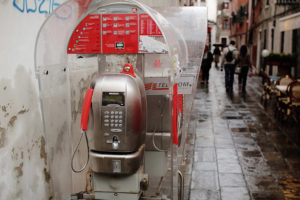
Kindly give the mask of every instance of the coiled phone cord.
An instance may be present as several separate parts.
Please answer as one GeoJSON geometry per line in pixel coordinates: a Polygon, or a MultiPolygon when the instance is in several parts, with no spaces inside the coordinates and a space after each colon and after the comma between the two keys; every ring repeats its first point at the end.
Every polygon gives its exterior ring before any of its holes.
{"type": "Polygon", "coordinates": [[[88,165],[89,159],[89,144],[86,132],[87,131],[81,130],[81,134],[82,133],[79,141],[73,153],[71,161],[71,167],[73,172],[78,173],[79,173],[85,170],[86,166],[88,165]],[[75,155],[75,154],[77,151],[81,142],[83,135],[85,136],[87,148],[87,160],[83,167],[81,169],[77,170],[74,167],[74,163],[73,163],[75,155]]]}
{"type": "Polygon", "coordinates": [[[73,172],[78,173],[82,172],[86,167],[88,165],[89,159],[89,145],[87,136],[86,131],[88,127],[88,123],[89,113],[91,105],[92,96],[93,94],[93,90],[92,88],[88,88],[85,94],[82,110],[81,117],[81,136],[79,142],[76,147],[74,152],[73,153],[71,161],[71,167],[73,172]],[[77,151],[81,142],[83,135],[85,136],[87,148],[87,160],[83,167],[77,171],[74,167],[74,163],[73,163],[75,155],[75,154],[77,151]]]}

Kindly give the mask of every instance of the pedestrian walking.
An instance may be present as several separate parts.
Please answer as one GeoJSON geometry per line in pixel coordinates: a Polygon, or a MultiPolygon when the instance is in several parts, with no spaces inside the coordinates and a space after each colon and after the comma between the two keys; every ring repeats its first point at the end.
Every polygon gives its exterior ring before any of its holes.
{"type": "Polygon", "coordinates": [[[216,46],[213,53],[214,57],[215,66],[218,70],[219,67],[219,65],[218,67],[219,63],[221,52],[218,46],[216,46]]]}
{"type": "Polygon", "coordinates": [[[224,66],[225,72],[225,82],[226,92],[232,93],[233,92],[233,88],[234,76],[236,64],[236,60],[238,56],[238,51],[235,46],[235,41],[231,40],[230,45],[228,47],[224,48],[223,53],[222,62],[222,66],[224,66]]]}
{"type": "Polygon", "coordinates": [[[203,57],[202,62],[201,68],[202,74],[202,83],[207,84],[209,79],[209,73],[211,66],[211,65],[213,61],[213,56],[211,52],[210,52],[208,47],[206,44],[203,57]]]}
{"type": "Polygon", "coordinates": [[[247,52],[247,47],[246,45],[242,45],[240,49],[240,52],[237,60],[237,64],[240,68],[240,71],[238,79],[239,87],[240,88],[242,88],[242,94],[245,95],[246,91],[246,85],[248,72],[251,66],[251,62],[249,54],[247,52]]]}

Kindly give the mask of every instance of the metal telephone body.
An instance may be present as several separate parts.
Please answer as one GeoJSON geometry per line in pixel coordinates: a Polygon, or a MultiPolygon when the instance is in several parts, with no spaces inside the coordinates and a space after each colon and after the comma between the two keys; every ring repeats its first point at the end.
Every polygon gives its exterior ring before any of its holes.
{"type": "Polygon", "coordinates": [[[92,101],[93,119],[94,123],[93,138],[95,138],[91,142],[91,150],[95,152],[104,153],[132,153],[138,151],[141,146],[145,144],[146,126],[146,98],[143,83],[139,77],[135,77],[125,74],[103,74],[94,79],[91,86],[94,90],[92,101]]]}

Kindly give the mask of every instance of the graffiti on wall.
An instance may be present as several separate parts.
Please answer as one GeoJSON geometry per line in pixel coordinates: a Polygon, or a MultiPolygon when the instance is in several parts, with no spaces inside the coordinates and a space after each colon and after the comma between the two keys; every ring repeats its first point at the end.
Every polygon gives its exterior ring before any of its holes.
{"type": "Polygon", "coordinates": [[[60,4],[56,2],[54,1],[56,0],[13,0],[13,7],[17,9],[19,12],[24,13],[32,13],[47,14],[51,14],[55,8],[59,6],[60,4]]]}

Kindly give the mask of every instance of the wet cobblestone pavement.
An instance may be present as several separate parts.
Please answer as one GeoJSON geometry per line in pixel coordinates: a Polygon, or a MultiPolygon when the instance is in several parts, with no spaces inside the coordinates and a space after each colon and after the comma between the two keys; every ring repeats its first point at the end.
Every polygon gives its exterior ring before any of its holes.
{"type": "Polygon", "coordinates": [[[243,99],[237,88],[237,77],[235,77],[235,86],[233,96],[228,96],[225,91],[224,84],[224,72],[218,71],[212,67],[210,74],[210,81],[209,86],[199,85],[194,106],[193,118],[195,122],[196,136],[189,135],[190,140],[186,141],[191,145],[187,150],[188,156],[193,156],[193,165],[190,175],[186,174],[186,179],[190,186],[189,192],[185,195],[185,199],[198,200],[206,199],[213,200],[246,200],[251,199],[255,200],[300,199],[300,155],[299,146],[300,128],[299,124],[291,126],[284,123],[280,123],[274,119],[271,104],[264,108],[260,101],[262,86],[260,77],[253,77],[248,79],[247,94],[243,99]]]}

